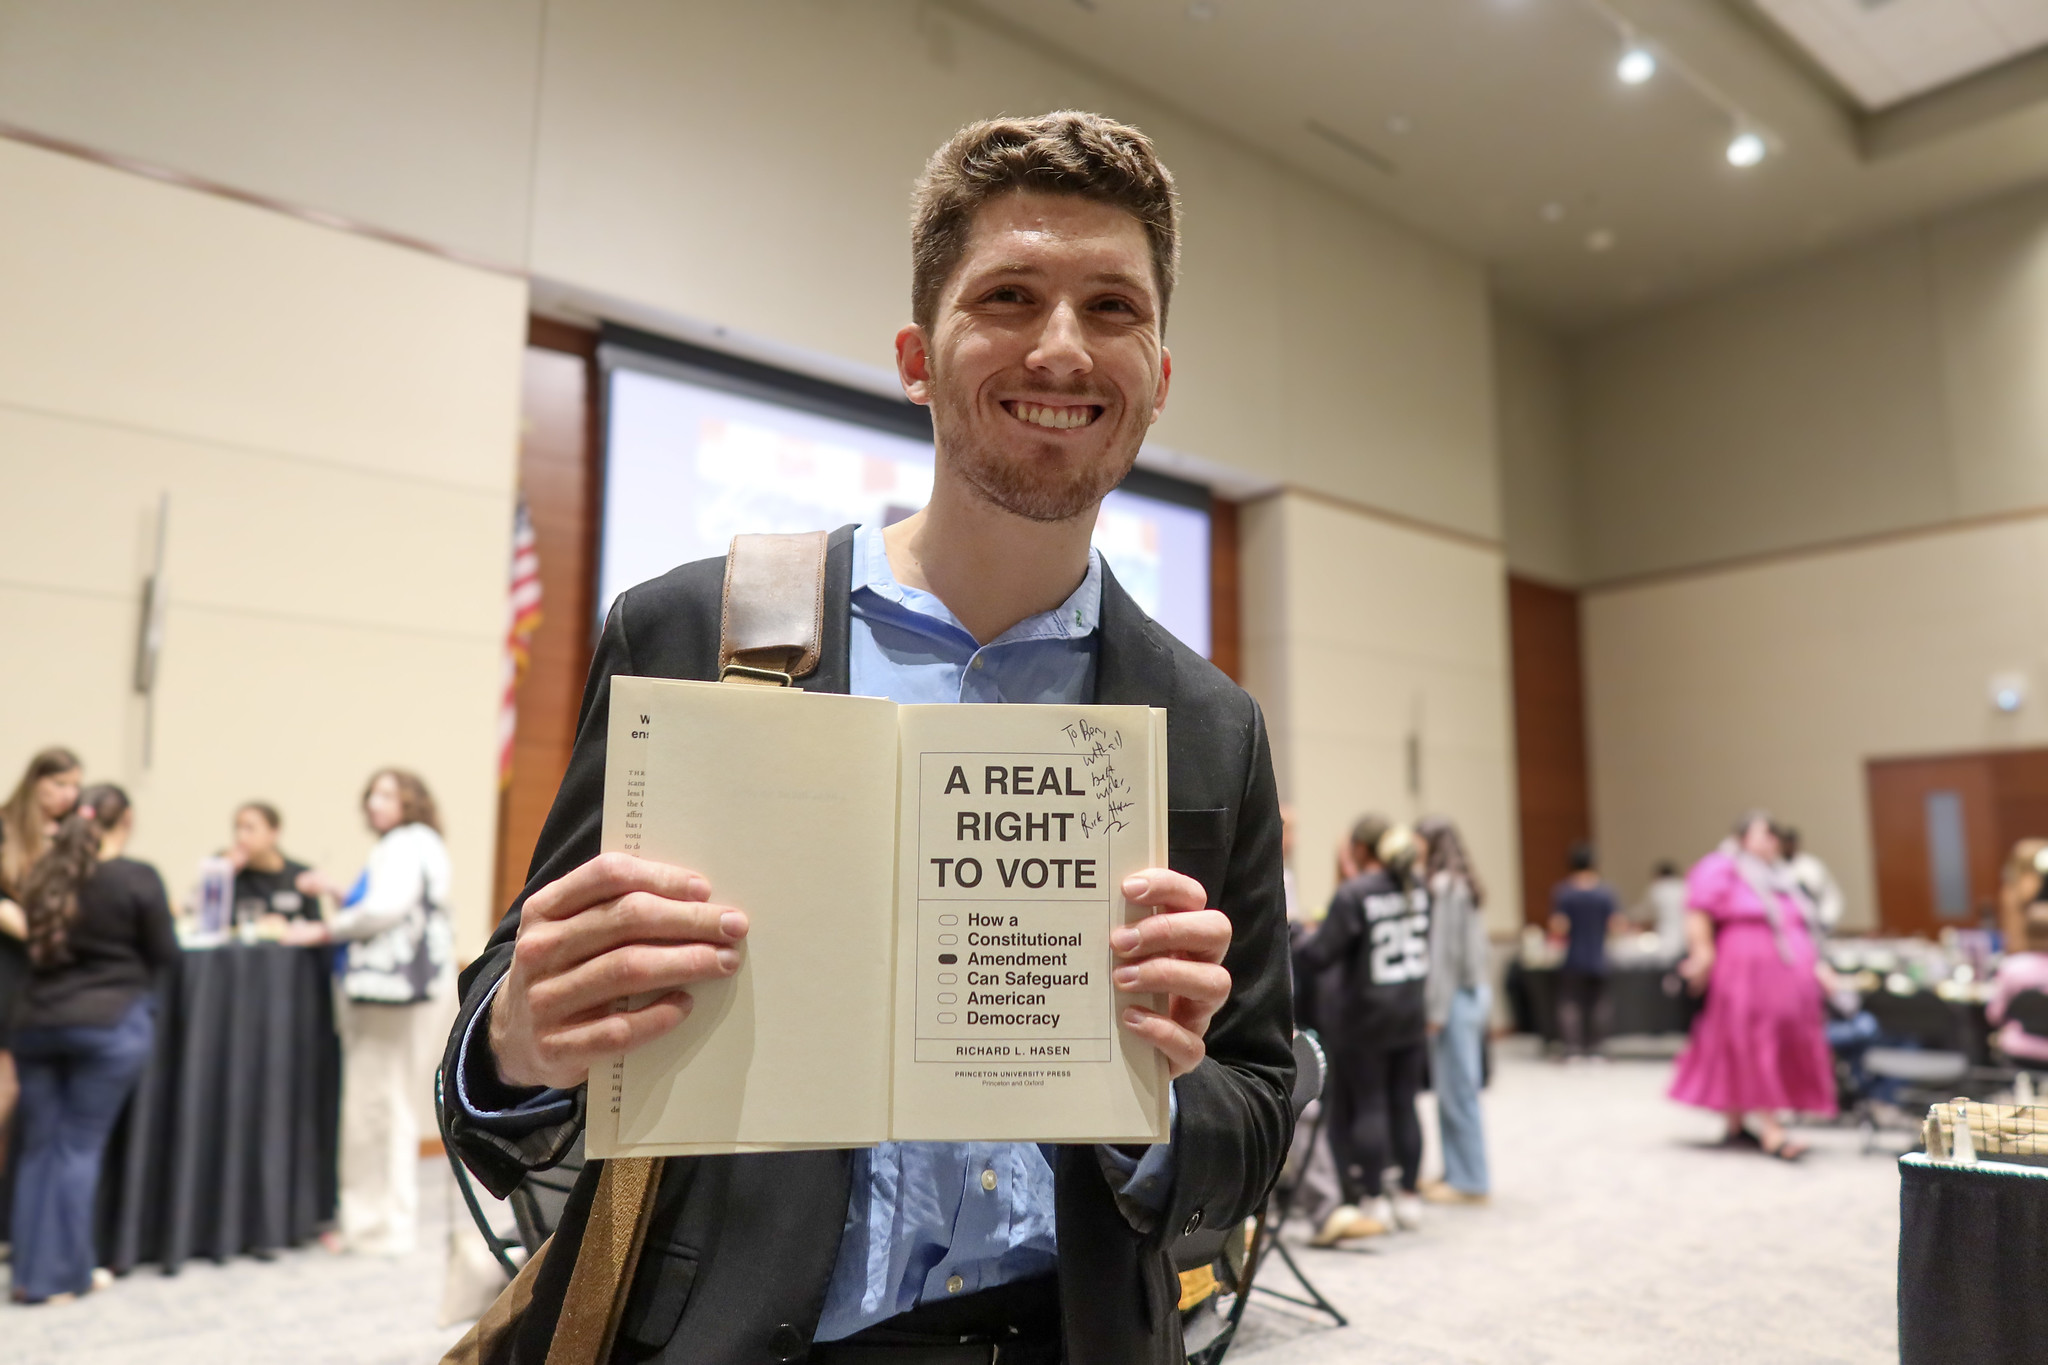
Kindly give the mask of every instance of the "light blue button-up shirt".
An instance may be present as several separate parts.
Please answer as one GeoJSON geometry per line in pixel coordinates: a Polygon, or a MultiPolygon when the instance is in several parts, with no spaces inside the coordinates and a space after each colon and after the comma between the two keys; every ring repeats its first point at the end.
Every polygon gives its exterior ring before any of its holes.
{"type": "MultiPolygon", "coordinates": [[[[847,1219],[816,1339],[834,1341],[926,1302],[1053,1272],[1056,1261],[1052,1170],[1035,1143],[885,1143],[857,1154],[847,1219]]],[[[1093,700],[1102,578],[1101,558],[1092,550],[1083,583],[1058,608],[1023,620],[986,645],[980,645],[936,596],[896,582],[879,529],[862,526],[853,540],[849,691],[907,704],[960,702],[1083,703],[1093,700]]],[[[1170,1146],[1159,1146],[1141,1162],[1107,1153],[1125,1177],[1124,1196],[1162,1208],[1170,1175],[1170,1146]]]]}

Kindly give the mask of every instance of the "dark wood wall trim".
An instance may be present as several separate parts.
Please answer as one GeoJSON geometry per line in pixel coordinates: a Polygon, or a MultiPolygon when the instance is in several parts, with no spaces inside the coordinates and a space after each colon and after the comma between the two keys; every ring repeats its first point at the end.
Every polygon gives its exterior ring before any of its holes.
{"type": "Polygon", "coordinates": [[[1508,590],[1524,922],[1541,923],[1548,916],[1549,890],[1564,873],[1567,852],[1574,841],[1593,838],[1578,594],[1510,574],[1508,590]]]}
{"type": "Polygon", "coordinates": [[[1217,498],[1211,502],[1211,636],[1210,659],[1233,681],[1241,681],[1242,643],[1238,508],[1235,502],[1217,498]]]}
{"type": "Polygon", "coordinates": [[[597,330],[535,314],[529,315],[527,344],[531,347],[562,352],[578,356],[595,363],[600,336],[597,330]]]}
{"type": "Polygon", "coordinates": [[[494,901],[501,912],[524,884],[535,843],[572,751],[581,695],[592,651],[600,480],[599,387],[596,332],[533,316],[523,363],[519,485],[534,525],[542,589],[542,621],[533,638],[530,666],[519,687],[511,782],[500,793],[494,901]]]}

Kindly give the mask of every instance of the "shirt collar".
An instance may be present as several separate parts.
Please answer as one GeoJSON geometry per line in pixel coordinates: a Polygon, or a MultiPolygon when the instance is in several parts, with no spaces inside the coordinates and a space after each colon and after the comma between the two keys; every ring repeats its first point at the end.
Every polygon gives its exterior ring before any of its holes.
{"type": "MultiPolygon", "coordinates": [[[[855,530],[852,588],[857,609],[864,606],[863,593],[902,610],[888,613],[900,620],[905,613],[933,619],[972,639],[971,635],[939,598],[926,591],[904,586],[897,581],[890,566],[881,529],[863,524],[855,530]]],[[[1091,544],[1086,572],[1080,585],[1058,608],[1027,617],[990,642],[990,646],[1029,639],[1080,639],[1092,634],[1099,624],[1102,589],[1102,565],[1099,553],[1091,544]]]]}

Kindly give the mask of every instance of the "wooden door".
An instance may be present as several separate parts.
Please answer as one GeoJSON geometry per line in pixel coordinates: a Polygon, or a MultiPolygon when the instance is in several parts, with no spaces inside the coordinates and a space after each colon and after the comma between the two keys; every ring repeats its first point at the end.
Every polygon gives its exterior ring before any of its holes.
{"type": "Polygon", "coordinates": [[[1508,591],[1524,922],[1542,925],[1548,918],[1550,888],[1565,875],[1567,854],[1573,843],[1592,838],[1591,810],[1578,594],[1510,575],[1508,591]]]}
{"type": "Polygon", "coordinates": [[[1933,936],[1946,927],[1978,927],[1995,909],[2005,834],[1999,818],[1997,768],[2001,755],[1968,754],[1916,759],[1870,760],[1866,767],[1880,928],[1887,934],[1933,936]]]}

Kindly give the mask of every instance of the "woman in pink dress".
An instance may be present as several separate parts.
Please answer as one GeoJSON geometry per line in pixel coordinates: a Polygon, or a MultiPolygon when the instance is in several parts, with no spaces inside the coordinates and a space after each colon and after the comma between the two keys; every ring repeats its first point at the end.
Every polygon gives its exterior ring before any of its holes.
{"type": "Polygon", "coordinates": [[[1767,1154],[1791,1161],[1807,1150],[1787,1135],[1778,1115],[1784,1110],[1831,1116],[1837,1109],[1832,1058],[1824,1035],[1821,972],[1800,894],[1781,864],[1778,839],[1768,815],[1753,812],[1738,825],[1736,834],[1693,867],[1688,879],[1688,955],[1679,970],[1694,989],[1708,992],[1687,1048],[1678,1060],[1670,1097],[1724,1114],[1729,1143],[1756,1142],[1767,1154]],[[1755,1130],[1744,1127],[1753,1115],[1755,1130]]]}

